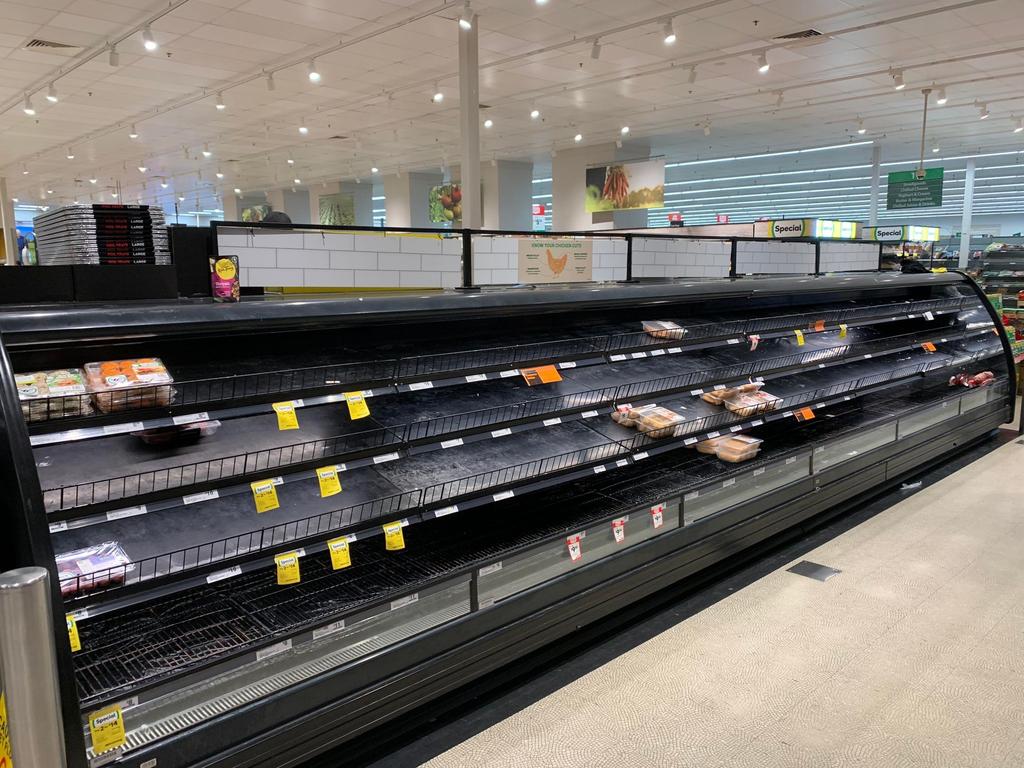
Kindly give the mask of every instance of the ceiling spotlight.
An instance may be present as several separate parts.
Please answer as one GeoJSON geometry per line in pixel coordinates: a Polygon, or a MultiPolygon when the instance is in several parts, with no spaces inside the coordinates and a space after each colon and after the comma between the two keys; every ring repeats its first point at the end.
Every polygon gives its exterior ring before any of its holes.
{"type": "Polygon", "coordinates": [[[432,97],[432,101],[435,103],[439,103],[443,101],[444,95],[437,83],[434,83],[434,91],[432,97]]]}
{"type": "Polygon", "coordinates": [[[225,104],[222,92],[218,91],[216,95],[215,107],[219,110],[223,110],[226,109],[226,104],[225,104]]]}
{"type": "Polygon", "coordinates": [[[109,48],[108,62],[110,67],[119,67],[119,54],[116,48],[116,45],[110,45],[109,48]]]}
{"type": "Polygon", "coordinates": [[[224,177],[224,173],[218,170],[215,174],[217,179],[223,179],[224,177]]]}
{"type": "Polygon", "coordinates": [[[894,83],[894,90],[901,90],[905,88],[905,83],[903,74],[902,70],[892,70],[892,75],[894,83]]]}
{"type": "Polygon", "coordinates": [[[932,153],[936,153],[940,152],[940,148],[939,145],[935,144],[931,149],[932,153]]]}
{"type": "Polygon", "coordinates": [[[697,68],[698,67],[694,66],[690,68],[688,76],[688,83],[692,84],[696,81],[697,77],[697,68]]]}
{"type": "Polygon", "coordinates": [[[236,195],[240,195],[241,193],[241,189],[236,187],[236,188],[233,189],[233,191],[236,195]]]}
{"type": "Polygon", "coordinates": [[[23,163],[22,170],[22,175],[28,175],[31,173],[23,163]]]}
{"type": "Polygon", "coordinates": [[[489,118],[484,121],[483,126],[488,129],[492,127],[493,127],[493,120],[489,118]]]}
{"type": "Polygon", "coordinates": [[[371,167],[371,174],[377,174],[379,171],[380,170],[376,167],[371,167]]]}
{"type": "Polygon", "coordinates": [[[204,158],[208,158],[212,156],[212,152],[208,149],[208,144],[204,144],[202,151],[202,154],[204,158]]]}
{"type": "Polygon", "coordinates": [[[267,90],[272,92],[276,89],[276,84],[274,78],[273,72],[269,72],[271,73],[267,73],[266,80],[266,86],[267,90]]]}
{"type": "Polygon", "coordinates": [[[140,165],[139,164],[138,169],[140,173],[146,173],[148,169],[148,167],[144,165],[140,165]]]}
{"type": "Polygon", "coordinates": [[[47,189],[46,192],[47,195],[53,194],[53,190],[51,189],[47,189]]]}
{"type": "Polygon", "coordinates": [[[293,158],[289,156],[286,161],[288,165],[293,165],[296,163],[295,162],[293,158]]]}
{"type": "Polygon", "coordinates": [[[97,178],[89,178],[88,180],[90,184],[96,184],[98,180],[97,178]]]}
{"type": "Polygon", "coordinates": [[[784,93],[781,91],[777,91],[776,107],[782,107],[784,100],[784,93]]]}
{"type": "Polygon", "coordinates": [[[310,59],[307,70],[309,82],[318,83],[321,81],[321,75],[316,68],[315,59],[310,59]]]}
{"type": "Polygon", "coordinates": [[[458,22],[460,28],[467,31],[472,29],[472,18],[473,16],[469,0],[465,0],[463,10],[459,17],[458,22]]]}
{"type": "Polygon", "coordinates": [[[144,46],[146,50],[151,52],[154,51],[158,48],[158,44],[152,34],[150,26],[147,23],[142,30],[142,37],[144,46]]]}
{"type": "Polygon", "coordinates": [[[1019,118],[1016,122],[1016,124],[1013,130],[1014,133],[1021,133],[1024,129],[1024,118],[1019,118]]]}
{"type": "Polygon", "coordinates": [[[629,126],[623,126],[620,130],[620,134],[624,136],[629,134],[630,130],[629,126]]]}
{"type": "Polygon", "coordinates": [[[134,123],[130,125],[129,138],[133,139],[137,139],[139,135],[136,128],[134,123]]]}
{"type": "Polygon", "coordinates": [[[15,197],[13,199],[12,197],[12,202],[17,203],[21,202],[20,201],[19,198],[15,197]]]}
{"type": "Polygon", "coordinates": [[[23,107],[23,111],[26,115],[30,116],[34,116],[36,113],[30,97],[26,92],[24,99],[23,107]]]}
{"type": "Polygon", "coordinates": [[[73,160],[75,157],[74,153],[71,147],[68,147],[67,150],[66,156],[68,160],[73,160]]]}
{"type": "Polygon", "coordinates": [[[119,196],[117,192],[112,192],[111,195],[111,197],[115,199],[119,196]]]}
{"type": "Polygon", "coordinates": [[[298,129],[299,133],[302,135],[308,135],[309,131],[308,127],[304,125],[300,125],[298,129]]]}
{"type": "Polygon", "coordinates": [[[598,39],[595,39],[592,44],[590,55],[591,59],[596,60],[600,59],[601,49],[601,45],[598,39]]]}
{"type": "Polygon", "coordinates": [[[168,182],[165,181],[167,180],[161,180],[160,185],[161,188],[164,189],[168,188],[168,182]]]}
{"type": "Polygon", "coordinates": [[[534,108],[533,108],[530,113],[530,118],[535,120],[539,118],[541,113],[538,109],[534,108]]]}
{"type": "Polygon", "coordinates": [[[677,36],[674,29],[674,24],[672,19],[668,19],[664,24],[663,28],[664,36],[664,44],[669,45],[676,43],[677,36]]]}
{"type": "Polygon", "coordinates": [[[573,139],[575,143],[580,143],[583,139],[583,135],[579,133],[575,134],[575,135],[573,139]]]}
{"type": "Polygon", "coordinates": [[[621,149],[623,148],[623,142],[621,139],[617,139],[616,138],[615,143],[616,148],[621,149]]]}
{"type": "Polygon", "coordinates": [[[863,119],[858,117],[857,124],[857,133],[861,135],[866,134],[866,127],[863,119]]]}
{"type": "Polygon", "coordinates": [[[712,127],[710,120],[706,120],[703,126],[703,132],[706,137],[711,135],[712,127]]]}
{"type": "Polygon", "coordinates": [[[758,65],[758,69],[759,73],[764,74],[768,72],[770,68],[770,65],[767,59],[767,52],[762,52],[758,57],[757,61],[758,65]]]}
{"type": "Polygon", "coordinates": [[[945,105],[948,100],[945,87],[942,87],[937,91],[936,102],[939,105],[945,105]]]}
{"type": "Polygon", "coordinates": [[[990,114],[986,104],[982,103],[978,105],[979,109],[979,119],[984,120],[988,118],[990,114]]]}
{"type": "Polygon", "coordinates": [[[185,197],[183,196],[178,196],[177,198],[179,202],[183,202],[185,201],[185,197]]]}
{"type": "Polygon", "coordinates": [[[541,6],[545,6],[548,2],[548,0],[535,0],[536,5],[541,6]]]}
{"type": "Polygon", "coordinates": [[[49,102],[53,103],[57,103],[59,101],[59,97],[55,85],[52,81],[49,86],[47,91],[46,98],[49,102]]]}
{"type": "Polygon", "coordinates": [[[301,179],[297,178],[293,178],[293,183],[297,185],[301,184],[301,179]]]}

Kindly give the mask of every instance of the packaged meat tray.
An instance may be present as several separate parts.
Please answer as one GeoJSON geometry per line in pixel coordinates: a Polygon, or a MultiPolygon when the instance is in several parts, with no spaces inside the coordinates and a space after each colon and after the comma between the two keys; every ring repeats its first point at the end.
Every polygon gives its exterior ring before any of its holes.
{"type": "Polygon", "coordinates": [[[55,418],[62,418],[88,415],[92,413],[92,407],[87,396],[87,391],[84,373],[79,369],[62,369],[56,370],[16,374],[15,378],[23,413],[27,421],[42,421],[55,418]]]}
{"type": "Polygon", "coordinates": [[[124,583],[127,574],[133,566],[127,555],[117,542],[107,542],[57,555],[56,564],[63,597],[67,597],[124,583]]]}
{"type": "Polygon", "coordinates": [[[704,393],[701,397],[704,401],[714,405],[722,405],[724,401],[738,396],[742,394],[750,394],[759,391],[764,384],[761,382],[752,382],[733,388],[728,388],[709,391],[704,393]]]}
{"type": "Polygon", "coordinates": [[[731,435],[718,441],[715,446],[715,453],[719,459],[732,463],[737,463],[749,460],[757,456],[763,440],[743,435],[731,435]]]}
{"type": "Polygon", "coordinates": [[[746,417],[776,409],[782,401],[779,397],[763,391],[748,393],[741,393],[722,402],[728,410],[742,417],[746,417]]]}
{"type": "Polygon", "coordinates": [[[674,322],[668,321],[642,321],[644,331],[655,338],[668,340],[673,339],[681,339],[685,336],[686,330],[674,322]]]}
{"type": "Polygon", "coordinates": [[[172,403],[175,392],[172,386],[173,378],[159,358],[140,358],[136,359],[87,363],[84,367],[87,386],[100,410],[106,413],[126,410],[168,406],[172,403]]]}

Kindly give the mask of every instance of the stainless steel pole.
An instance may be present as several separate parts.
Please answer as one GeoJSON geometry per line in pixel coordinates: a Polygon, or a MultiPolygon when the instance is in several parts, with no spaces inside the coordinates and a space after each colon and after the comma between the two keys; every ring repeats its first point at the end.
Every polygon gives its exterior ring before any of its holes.
{"type": "Polygon", "coordinates": [[[960,244],[958,260],[958,269],[967,269],[970,253],[970,243],[972,220],[974,187],[976,164],[974,159],[967,159],[963,204],[960,244]]]}
{"type": "Polygon", "coordinates": [[[53,626],[50,610],[48,574],[44,568],[31,567],[16,569],[0,574],[0,676],[4,687],[13,762],[19,768],[66,768],[66,763],[53,626]]]}
{"type": "Polygon", "coordinates": [[[878,223],[879,200],[880,194],[880,170],[881,148],[880,144],[876,142],[872,149],[872,168],[868,226],[875,227],[878,223]]]}
{"type": "Polygon", "coordinates": [[[462,223],[466,228],[481,228],[482,222],[480,159],[479,60],[478,55],[478,17],[473,14],[470,29],[459,28],[459,50],[460,122],[461,153],[462,223]]]}

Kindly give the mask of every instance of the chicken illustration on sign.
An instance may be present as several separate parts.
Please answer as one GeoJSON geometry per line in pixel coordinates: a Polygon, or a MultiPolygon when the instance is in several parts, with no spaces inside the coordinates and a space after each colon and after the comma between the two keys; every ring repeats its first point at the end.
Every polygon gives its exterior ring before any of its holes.
{"type": "Polygon", "coordinates": [[[522,237],[518,239],[518,282],[523,283],[551,283],[588,282],[592,280],[593,244],[590,240],[571,238],[544,238],[522,237]]]}

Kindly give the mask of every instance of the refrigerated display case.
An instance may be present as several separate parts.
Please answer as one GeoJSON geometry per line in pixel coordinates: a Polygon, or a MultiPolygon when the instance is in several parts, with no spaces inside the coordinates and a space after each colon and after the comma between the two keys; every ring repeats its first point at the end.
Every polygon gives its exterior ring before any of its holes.
{"type": "Polygon", "coordinates": [[[745,548],[905,478],[924,464],[985,436],[1012,416],[1013,362],[993,309],[970,280],[951,274],[885,274],[443,292],[424,296],[257,298],[234,304],[188,301],[0,311],[4,471],[3,509],[11,529],[0,566],[44,565],[51,571],[68,764],[171,768],[292,764],[344,743],[745,548]],[[736,464],[701,450],[734,434],[764,441],[736,464]],[[651,430],[622,416],[655,403],[674,414],[670,427],[651,430]],[[738,407],[711,403],[740,384],[775,396],[738,407]],[[950,385],[953,374],[994,374],[978,388],[950,385]],[[654,334],[642,330],[649,320],[672,321],[654,334]]]}

